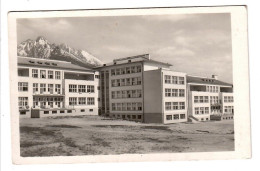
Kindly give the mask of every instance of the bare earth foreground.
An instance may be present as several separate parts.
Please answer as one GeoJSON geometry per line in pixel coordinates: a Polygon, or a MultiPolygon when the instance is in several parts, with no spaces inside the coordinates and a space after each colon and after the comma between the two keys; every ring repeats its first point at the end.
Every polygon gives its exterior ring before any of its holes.
{"type": "Polygon", "coordinates": [[[97,116],[81,116],[77,117],[63,117],[51,118],[29,119],[20,119],[20,138],[21,156],[25,157],[38,156],[62,156],[110,154],[145,153],[198,152],[221,151],[230,151],[234,150],[234,130],[233,121],[223,121],[196,123],[182,123],[167,125],[138,123],[120,120],[114,120],[97,116]]]}

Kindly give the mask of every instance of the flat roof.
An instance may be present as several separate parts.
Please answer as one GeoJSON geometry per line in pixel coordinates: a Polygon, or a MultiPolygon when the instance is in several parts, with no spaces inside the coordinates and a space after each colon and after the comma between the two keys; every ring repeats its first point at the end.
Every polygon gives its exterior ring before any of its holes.
{"type": "Polygon", "coordinates": [[[80,71],[87,71],[91,72],[96,71],[90,68],[87,68],[76,65],[71,63],[71,62],[55,60],[45,59],[29,57],[22,57],[18,56],[18,65],[40,67],[52,68],[63,69],[73,70],[80,71]]]}
{"type": "Polygon", "coordinates": [[[203,84],[217,85],[224,86],[228,86],[232,87],[233,85],[229,83],[228,83],[218,80],[211,78],[207,78],[203,77],[193,76],[187,75],[187,83],[203,84]]]}

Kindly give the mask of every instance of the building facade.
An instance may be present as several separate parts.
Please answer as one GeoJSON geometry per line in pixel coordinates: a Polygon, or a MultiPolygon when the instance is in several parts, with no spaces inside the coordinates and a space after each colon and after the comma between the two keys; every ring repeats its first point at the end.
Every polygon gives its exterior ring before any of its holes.
{"type": "Polygon", "coordinates": [[[105,64],[101,67],[91,68],[80,67],[69,62],[54,60],[24,57],[18,57],[18,101],[20,117],[35,118],[53,116],[80,115],[102,115],[102,116],[148,123],[161,123],[166,124],[182,122],[187,122],[188,120],[205,121],[214,120],[233,119],[234,110],[233,99],[233,89],[232,85],[218,80],[214,74],[212,78],[206,78],[186,75],[186,73],[170,70],[171,64],[156,61],[151,59],[149,54],[116,59],[110,64],[105,64]]]}
{"type": "Polygon", "coordinates": [[[94,70],[81,67],[74,65],[69,62],[25,57],[18,57],[18,102],[20,117],[27,117],[25,118],[33,117],[37,118],[41,117],[71,115],[98,115],[98,106],[99,72],[94,70]]]}
{"type": "Polygon", "coordinates": [[[187,81],[188,99],[187,97],[188,105],[188,109],[189,117],[198,121],[218,120],[229,119],[233,119],[234,112],[233,99],[233,85],[218,80],[216,75],[212,75],[212,78],[207,78],[192,76],[187,76],[187,81]]]}

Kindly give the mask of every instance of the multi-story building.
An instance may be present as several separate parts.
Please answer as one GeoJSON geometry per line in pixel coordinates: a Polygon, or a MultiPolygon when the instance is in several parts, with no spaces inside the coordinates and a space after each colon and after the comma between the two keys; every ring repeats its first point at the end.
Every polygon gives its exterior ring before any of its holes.
{"type": "Polygon", "coordinates": [[[188,114],[190,118],[199,121],[217,120],[228,119],[233,119],[234,110],[233,103],[233,87],[231,84],[219,81],[216,75],[212,75],[212,78],[206,78],[194,76],[187,76],[187,84],[188,96],[187,100],[188,104],[188,114]]]}
{"type": "Polygon", "coordinates": [[[183,122],[187,121],[186,92],[186,73],[175,72],[170,70],[170,64],[164,63],[150,59],[150,55],[146,55],[142,55],[118,59],[114,60],[112,64],[104,64],[104,66],[99,68],[101,76],[101,111],[102,115],[116,118],[153,123],[170,123],[183,122]]]}
{"type": "Polygon", "coordinates": [[[99,72],[92,69],[85,68],[63,61],[24,57],[18,57],[18,102],[20,117],[41,117],[52,116],[75,115],[82,115],[86,114],[93,115],[98,115],[98,106],[99,72]]]}

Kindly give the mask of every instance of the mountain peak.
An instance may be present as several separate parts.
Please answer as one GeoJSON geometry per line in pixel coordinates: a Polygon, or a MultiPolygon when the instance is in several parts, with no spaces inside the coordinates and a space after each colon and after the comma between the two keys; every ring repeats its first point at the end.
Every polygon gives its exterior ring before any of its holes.
{"type": "Polygon", "coordinates": [[[28,39],[24,41],[17,46],[17,55],[19,56],[23,56],[39,58],[46,58],[50,59],[68,61],[81,66],[88,67],[92,67],[99,66],[103,64],[100,60],[85,50],[79,50],[72,48],[68,45],[65,43],[59,44],[61,45],[57,45],[54,43],[50,44],[47,39],[43,36],[38,36],[35,41],[30,39],[28,39]]]}

